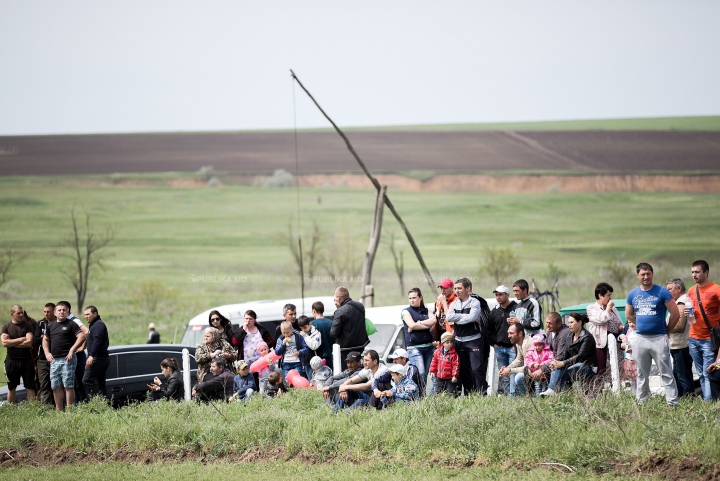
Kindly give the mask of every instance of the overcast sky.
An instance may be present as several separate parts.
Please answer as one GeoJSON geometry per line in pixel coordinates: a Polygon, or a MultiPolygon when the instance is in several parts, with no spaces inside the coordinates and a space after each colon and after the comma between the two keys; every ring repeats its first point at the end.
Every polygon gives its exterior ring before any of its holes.
{"type": "MultiPolygon", "coordinates": [[[[356,2],[324,1],[124,1],[109,2],[0,0],[0,135],[23,134],[272,129],[293,127],[293,89],[289,71],[291,67],[339,126],[358,126],[700,115],[720,115],[720,1],[579,1],[488,2],[370,1],[356,2]]],[[[328,126],[298,88],[296,92],[298,127],[328,126]]]]}

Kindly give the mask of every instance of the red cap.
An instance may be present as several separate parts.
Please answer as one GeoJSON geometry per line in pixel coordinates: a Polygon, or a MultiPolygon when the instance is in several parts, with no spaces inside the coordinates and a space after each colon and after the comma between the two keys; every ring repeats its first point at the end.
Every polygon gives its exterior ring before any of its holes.
{"type": "Polygon", "coordinates": [[[448,278],[444,278],[446,279],[441,280],[439,284],[438,283],[438,287],[444,288],[446,289],[454,286],[454,282],[450,279],[448,278]]]}

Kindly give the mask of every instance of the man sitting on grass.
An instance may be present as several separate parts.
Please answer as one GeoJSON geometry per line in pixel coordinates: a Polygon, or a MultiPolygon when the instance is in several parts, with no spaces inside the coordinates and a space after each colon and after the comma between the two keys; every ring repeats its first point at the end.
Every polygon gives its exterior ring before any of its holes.
{"type": "Polygon", "coordinates": [[[338,389],[344,382],[358,374],[362,370],[361,361],[362,357],[360,353],[356,351],[353,351],[347,354],[346,361],[347,369],[337,374],[330,377],[326,380],[322,389],[323,398],[325,399],[327,403],[333,405],[338,401],[339,395],[338,389]]]}
{"type": "Polygon", "coordinates": [[[356,375],[344,382],[339,388],[339,398],[333,410],[336,412],[340,409],[347,407],[353,408],[369,404],[372,394],[377,390],[376,396],[379,396],[381,392],[377,387],[381,384],[385,383],[390,384],[390,375],[388,370],[384,365],[379,363],[379,354],[374,350],[368,350],[363,357],[363,364],[365,368],[356,375]]]}
{"type": "Polygon", "coordinates": [[[233,394],[234,376],[232,372],[227,368],[226,361],[220,357],[211,362],[210,370],[213,375],[212,379],[199,383],[192,389],[192,395],[198,400],[206,401],[223,400],[227,400],[231,398],[233,394]]]}

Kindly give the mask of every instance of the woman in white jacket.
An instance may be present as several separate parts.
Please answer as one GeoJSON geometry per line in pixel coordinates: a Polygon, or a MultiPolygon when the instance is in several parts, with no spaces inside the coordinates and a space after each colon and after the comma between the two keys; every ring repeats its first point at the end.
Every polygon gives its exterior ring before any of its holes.
{"type": "Polygon", "coordinates": [[[612,299],[613,287],[604,282],[600,282],[595,289],[595,293],[596,303],[588,306],[587,311],[589,323],[584,327],[595,337],[597,357],[597,375],[603,374],[606,369],[607,363],[607,345],[609,333],[617,335],[623,327],[622,321],[612,299]]]}

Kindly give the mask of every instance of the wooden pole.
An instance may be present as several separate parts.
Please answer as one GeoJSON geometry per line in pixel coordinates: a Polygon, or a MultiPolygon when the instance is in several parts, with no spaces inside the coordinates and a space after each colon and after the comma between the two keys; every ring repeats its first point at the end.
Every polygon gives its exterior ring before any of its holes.
{"type": "MultiPolygon", "coordinates": [[[[379,242],[380,241],[384,207],[384,200],[388,186],[383,185],[377,193],[373,220],[368,248],[365,255],[362,272],[362,290],[363,294],[361,300],[363,304],[369,307],[366,301],[370,295],[366,290],[366,286],[370,285],[372,277],[372,269],[379,242]]],[[[372,304],[372,297],[369,302],[372,304]]]]}
{"type": "MultiPolygon", "coordinates": [[[[310,98],[323,115],[331,124],[345,142],[348,149],[377,190],[379,191],[381,187],[377,179],[373,177],[364,164],[341,129],[337,126],[305,87],[291,69],[290,71],[293,78],[310,98]]],[[[432,292],[436,289],[431,275],[414,240],[407,227],[394,207],[389,198],[385,195],[384,200],[385,204],[390,210],[400,225],[408,240],[422,268],[432,292]]]]}

